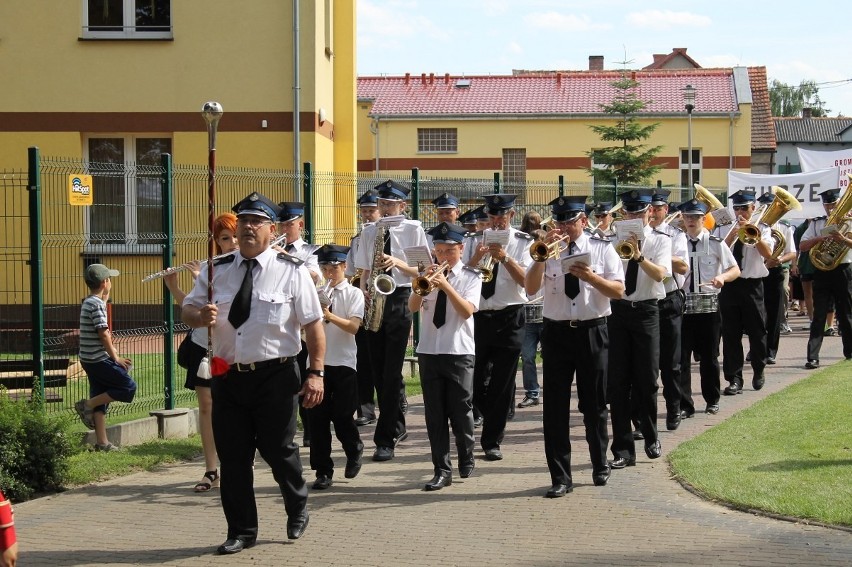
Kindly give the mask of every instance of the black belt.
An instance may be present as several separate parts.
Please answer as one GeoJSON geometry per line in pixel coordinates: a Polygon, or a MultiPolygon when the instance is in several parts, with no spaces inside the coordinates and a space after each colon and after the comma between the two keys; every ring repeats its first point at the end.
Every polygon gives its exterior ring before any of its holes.
{"type": "Polygon", "coordinates": [[[525,304],[511,304],[499,309],[479,310],[475,313],[484,317],[492,317],[515,312],[525,306],[525,304]]]}
{"type": "Polygon", "coordinates": [[[572,328],[583,328],[594,327],[606,324],[606,316],[593,319],[585,320],[553,320],[548,318],[544,318],[544,322],[560,326],[564,326],[572,328]]]}
{"type": "Polygon", "coordinates": [[[622,305],[626,307],[635,308],[640,304],[651,305],[657,305],[659,300],[655,299],[641,300],[635,301],[619,299],[620,300],[612,300],[612,302],[622,305]]]}
{"type": "Polygon", "coordinates": [[[230,370],[238,372],[249,372],[263,369],[278,365],[282,365],[292,361],[294,357],[281,357],[252,363],[237,363],[230,365],[230,370]]]}

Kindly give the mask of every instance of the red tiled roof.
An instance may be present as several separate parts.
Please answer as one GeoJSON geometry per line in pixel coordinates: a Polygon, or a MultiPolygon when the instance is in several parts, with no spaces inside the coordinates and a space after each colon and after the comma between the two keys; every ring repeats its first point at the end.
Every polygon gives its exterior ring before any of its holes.
{"type": "MultiPolygon", "coordinates": [[[[357,85],[358,99],[374,101],[370,115],[382,117],[422,116],[435,118],[464,115],[543,115],[600,114],[600,105],[611,103],[617,91],[611,84],[622,76],[620,71],[573,71],[560,73],[547,73],[516,76],[425,76],[359,77],[357,85]],[[469,87],[456,87],[459,78],[470,81],[469,87]]],[[[640,83],[636,94],[642,101],[650,101],[643,114],[685,113],[681,89],[689,83],[697,90],[695,113],[729,113],[738,111],[732,69],[691,69],[677,70],[628,71],[640,83]]]]}
{"type": "Polygon", "coordinates": [[[771,111],[771,107],[765,67],[748,67],[749,78],[752,94],[752,113],[751,144],[752,150],[775,151],[777,146],[775,127],[771,111]]]}

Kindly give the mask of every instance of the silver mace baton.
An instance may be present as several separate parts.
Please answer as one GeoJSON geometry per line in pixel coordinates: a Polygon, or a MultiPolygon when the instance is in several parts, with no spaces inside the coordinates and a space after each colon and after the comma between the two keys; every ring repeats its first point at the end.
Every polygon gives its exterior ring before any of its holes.
{"type": "MultiPolygon", "coordinates": [[[[223,114],[223,107],[216,101],[207,101],[202,108],[202,117],[207,124],[208,136],[208,232],[207,295],[208,304],[212,304],[213,296],[213,276],[215,201],[215,168],[216,140],[218,124],[223,114]]],[[[208,326],[207,357],[208,366],[206,370],[209,378],[212,374],[209,369],[212,358],[212,326],[208,326]]],[[[203,370],[199,369],[199,375],[203,370]]]]}

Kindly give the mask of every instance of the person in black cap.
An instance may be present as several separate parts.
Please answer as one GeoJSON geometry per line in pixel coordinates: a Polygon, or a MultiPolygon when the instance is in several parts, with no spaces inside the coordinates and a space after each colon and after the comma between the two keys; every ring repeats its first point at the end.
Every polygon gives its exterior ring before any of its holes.
{"type": "MultiPolygon", "coordinates": [[[[435,208],[435,214],[437,223],[445,222],[451,224],[457,224],[460,212],[458,198],[451,194],[446,192],[431,201],[432,204],[435,208]]],[[[427,241],[430,251],[433,248],[430,234],[427,230],[427,241]]]]}
{"type": "Polygon", "coordinates": [[[676,430],[681,422],[680,400],[683,396],[680,385],[681,365],[681,330],[685,297],[682,287],[689,266],[684,260],[688,255],[685,233],[666,222],[670,210],[668,202],[670,190],[658,188],[652,196],[649,224],[656,231],[665,233],[670,237],[672,258],[671,275],[663,280],[667,296],[659,301],[660,339],[660,375],[663,386],[663,394],[666,405],[666,430],[676,430]]]}
{"type": "Polygon", "coordinates": [[[213,334],[214,359],[228,365],[226,373],[213,376],[211,384],[214,437],[222,468],[221,499],[228,527],[227,540],[216,550],[221,554],[234,554],[256,544],[258,522],[253,483],[253,466],[256,449],[268,463],[284,497],[288,539],[299,539],[308,525],[307,492],[297,445],[295,441],[297,395],[303,395],[303,406],[310,408],[322,403],[325,347],[322,311],[313,281],[300,260],[288,254],[278,253],[270,248],[280,208],[263,195],[253,193],[232,207],[238,218],[237,229],[240,248],[229,260],[216,266],[213,275],[213,302],[208,304],[207,266],[203,267],[194,287],[184,300],[181,319],[192,328],[209,326],[213,334]],[[307,378],[302,387],[294,360],[300,349],[299,332],[304,329],[311,362],[307,378]]]}
{"type": "MultiPolygon", "coordinates": [[[[790,226],[779,221],[770,227],[773,232],[777,231],[784,237],[785,245],[776,256],[764,260],[769,274],[763,278],[764,296],[764,306],[766,314],[767,348],[766,364],[776,364],[776,358],[779,346],[782,324],[786,322],[787,297],[785,291],[789,282],[789,262],[796,258],[796,252],[793,235],[793,231],[790,226]]],[[[774,200],[774,195],[770,192],[761,195],[758,200],[761,204],[770,205],[774,200]]],[[[773,246],[778,245],[773,235],[773,246]]]]}
{"type": "Polygon", "coordinates": [[[643,226],[640,239],[632,234],[627,240],[632,246],[632,254],[622,258],[625,275],[625,289],[622,298],[611,300],[612,313],[608,322],[610,339],[608,383],[608,399],[610,403],[613,434],[611,467],[617,469],[635,465],[635,444],[631,424],[631,415],[636,414],[645,443],[645,453],[651,459],[659,458],[662,453],[657,427],[657,403],[659,359],[659,300],[665,298],[664,278],[671,276],[671,245],[669,236],[650,228],[649,219],[652,190],[631,190],[620,195],[625,220],[639,219],[643,226]]]}
{"type": "MultiPolygon", "coordinates": [[[[829,234],[823,234],[828,216],[813,219],[801,240],[800,249],[801,253],[809,253],[813,247],[830,240],[837,246],[845,246],[846,250],[837,266],[829,270],[815,270],[813,278],[813,297],[814,309],[807,349],[807,357],[806,368],[819,368],[819,354],[823,340],[826,317],[833,297],[835,309],[835,316],[841,336],[844,356],[847,360],[852,360],[852,267],[852,238],[849,230],[850,222],[848,214],[844,225],[829,234]]],[[[820,194],[826,214],[830,216],[839,203],[840,197],[840,189],[833,189],[820,194]]]]}
{"type": "Polygon", "coordinates": [[[764,261],[772,255],[772,240],[770,228],[762,224],[758,226],[760,235],[755,244],[745,244],[738,239],[738,229],[749,224],[757,223],[757,219],[751,220],[755,207],[755,191],[740,190],[729,196],[737,219],[733,229],[726,227],[717,227],[717,236],[722,236],[721,230],[729,230],[724,240],[731,249],[741,271],[740,277],[723,287],[719,294],[719,306],[722,319],[723,372],[729,384],[724,390],[724,395],[734,395],[742,393],[744,357],[742,343],[743,330],[748,336],[753,376],[752,385],[755,390],[761,389],[765,383],[764,370],[766,363],[767,340],[766,331],[766,313],[764,305],[763,278],[769,273],[764,261]]]}
{"type": "Polygon", "coordinates": [[[468,478],[474,470],[474,432],[472,408],[474,361],[475,350],[473,314],[479,305],[482,283],[478,271],[461,263],[465,228],[460,226],[443,222],[430,230],[438,263],[430,267],[423,275],[433,278],[434,288],[426,295],[412,294],[409,298],[409,307],[412,312],[420,312],[420,338],[417,348],[427,431],[431,448],[434,476],[423,488],[427,491],[439,490],[452,483],[452,468],[450,456],[450,434],[448,423],[452,428],[458,454],[458,467],[461,478],[468,478]]]}
{"type": "Polygon", "coordinates": [[[592,466],[592,479],[596,486],[606,485],[610,475],[606,454],[608,443],[606,396],[609,339],[606,317],[611,313],[610,300],[620,298],[624,290],[624,271],[615,250],[607,240],[589,234],[584,230],[588,222],[584,209],[585,196],[558,197],[550,203],[555,227],[545,238],[545,242],[566,235],[570,238],[557,257],[532,264],[525,277],[526,293],[535,294],[544,286],[543,305],[544,327],[542,335],[543,383],[547,395],[544,399],[543,420],[546,459],[550,473],[552,485],[545,495],[552,498],[560,497],[572,491],[571,452],[569,413],[571,387],[576,373],[579,408],[582,413],[592,466]],[[589,255],[586,261],[574,263],[564,272],[563,258],[584,253],[589,255]]]}
{"type": "MultiPolygon", "coordinates": [[[[359,403],[355,423],[359,427],[375,423],[376,419],[373,374],[367,342],[367,331],[361,326],[355,337],[357,348],[357,375],[358,397],[359,403]]],[[[361,270],[357,270],[355,261],[361,242],[361,233],[364,227],[379,220],[380,216],[378,208],[378,195],[374,190],[370,189],[358,198],[359,215],[362,225],[358,232],[350,241],[350,249],[346,259],[346,277],[350,279],[353,286],[360,288],[360,276],[361,270]]]]}
{"type": "Polygon", "coordinates": [[[514,202],[517,196],[513,194],[491,194],[483,196],[491,227],[488,231],[505,231],[508,241],[505,247],[496,243],[484,244],[486,234],[467,238],[464,263],[475,268],[488,253],[493,260],[493,280],[483,283],[479,311],[474,315],[476,346],[474,382],[474,406],[483,414],[483,426],[480,441],[486,460],[499,460],[503,458],[500,446],[503,439],[510,409],[514,406],[515,375],[524,337],[524,308],[526,297],[523,287],[525,272],[531,260],[528,250],[532,237],[511,227],[511,221],[514,216],[514,202]]]}
{"type": "Polygon", "coordinates": [[[484,204],[481,206],[473,209],[474,215],[476,219],[476,230],[480,232],[487,229],[491,227],[491,220],[484,204]]]}
{"type": "Polygon", "coordinates": [[[467,211],[458,217],[458,223],[463,226],[464,226],[468,233],[476,232],[477,228],[477,221],[475,211],[474,209],[467,211]]]}
{"type": "Polygon", "coordinates": [[[359,330],[364,311],[364,299],[361,291],[351,285],[345,277],[346,259],[350,247],[331,244],[326,244],[315,251],[326,285],[320,290],[320,300],[323,310],[326,340],[325,377],[324,381],[325,391],[322,402],[309,410],[311,425],[310,466],[317,473],[313,488],[320,490],[329,488],[332,484],[334,465],[331,455],[331,424],[334,423],[334,431],[347,457],[347,461],[344,474],[345,478],[354,478],[361,469],[361,459],[364,447],[353,418],[357,403],[357,382],[356,378],[357,350],[355,335],[359,330]]]}
{"type": "MultiPolygon", "coordinates": [[[[408,307],[408,297],[411,292],[411,278],[418,276],[417,268],[407,265],[404,249],[416,246],[427,246],[426,236],[420,222],[402,218],[410,188],[389,179],[375,188],[378,195],[378,207],[383,220],[363,228],[356,266],[364,270],[361,282],[361,290],[368,290],[373,277],[379,275],[372,270],[387,272],[395,282],[395,290],[385,297],[381,323],[377,331],[368,331],[367,336],[380,412],[374,435],[376,449],[372,457],[376,462],[393,459],[395,447],[408,436],[402,406],[404,386],[402,372],[412,321],[411,313],[408,307]],[[380,226],[385,235],[382,242],[380,234],[380,226]]],[[[368,302],[380,299],[369,297],[368,302]]]]}
{"type": "Polygon", "coordinates": [[[611,211],[612,207],[612,202],[600,202],[595,207],[593,213],[595,221],[595,228],[599,230],[603,234],[610,237],[614,235],[611,229],[613,219],[611,211]]]}
{"type": "MultiPolygon", "coordinates": [[[[691,359],[693,351],[699,355],[701,393],[706,403],[705,414],[718,414],[721,392],[719,358],[719,346],[721,334],[721,318],[718,308],[710,311],[704,306],[696,306],[694,312],[687,311],[684,315],[681,329],[680,406],[682,417],[693,417],[695,410],[692,394],[691,359]]],[[[726,283],[739,278],[740,271],[729,247],[718,237],[710,235],[703,224],[709,207],[700,201],[693,199],[682,204],[680,208],[686,232],[688,251],[687,260],[689,269],[682,284],[687,297],[693,299],[700,297],[694,294],[718,293],[726,283]]]]}

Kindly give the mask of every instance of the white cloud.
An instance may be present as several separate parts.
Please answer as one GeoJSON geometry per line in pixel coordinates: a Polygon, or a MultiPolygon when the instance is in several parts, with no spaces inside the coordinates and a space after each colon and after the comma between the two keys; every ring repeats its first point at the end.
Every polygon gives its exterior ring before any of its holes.
{"type": "Polygon", "coordinates": [[[523,47],[515,41],[511,41],[506,45],[506,50],[510,53],[514,55],[518,55],[524,53],[523,47]]]}
{"type": "Polygon", "coordinates": [[[593,23],[589,17],[584,15],[567,14],[551,11],[547,12],[538,12],[527,14],[524,18],[524,23],[528,26],[535,28],[546,29],[554,29],[563,32],[576,32],[599,31],[610,29],[609,24],[599,24],[593,23]]]}
{"type": "Polygon", "coordinates": [[[385,48],[397,46],[417,36],[421,36],[433,41],[445,42],[450,40],[450,34],[437,25],[430,19],[418,13],[421,9],[416,2],[407,1],[378,3],[370,0],[360,0],[357,4],[357,40],[359,48],[367,48],[380,46],[385,48]]]}
{"type": "Polygon", "coordinates": [[[686,12],[678,12],[667,10],[649,10],[642,12],[635,12],[631,13],[626,16],[626,24],[631,27],[656,31],[678,30],[687,27],[692,28],[707,27],[712,24],[711,18],[703,15],[686,12]]]}

